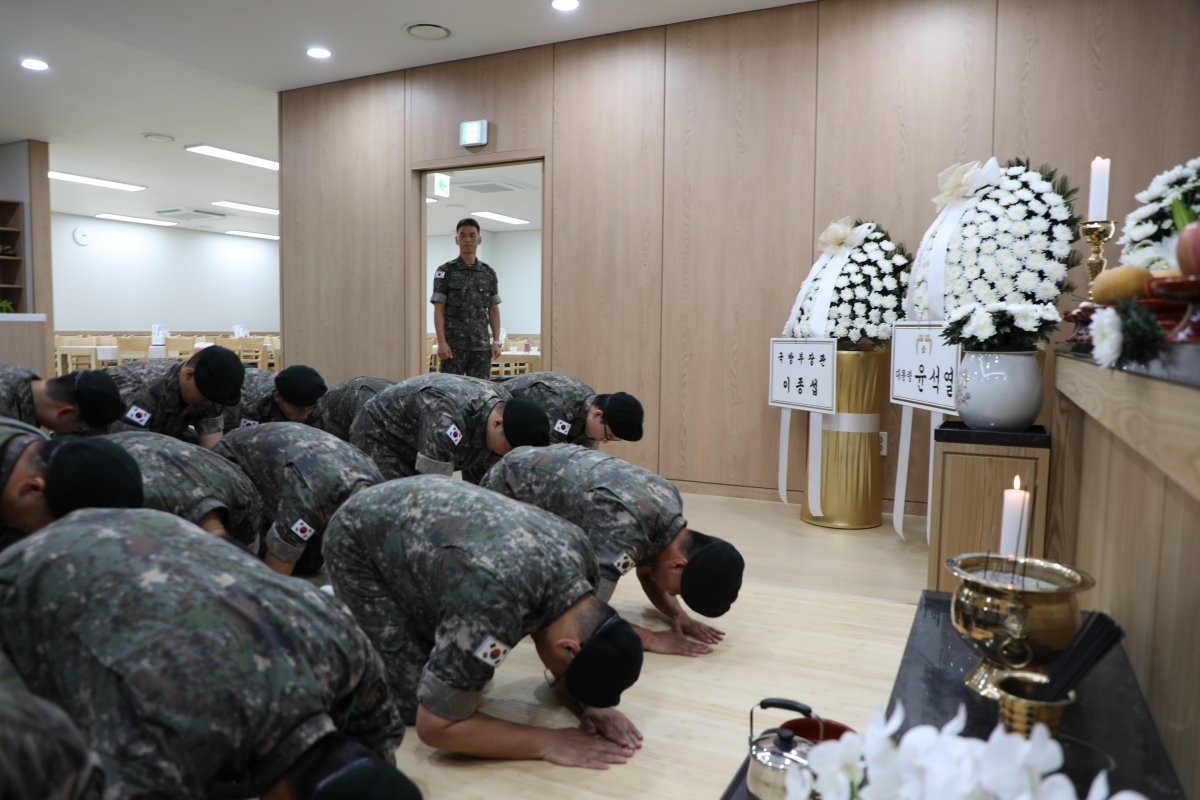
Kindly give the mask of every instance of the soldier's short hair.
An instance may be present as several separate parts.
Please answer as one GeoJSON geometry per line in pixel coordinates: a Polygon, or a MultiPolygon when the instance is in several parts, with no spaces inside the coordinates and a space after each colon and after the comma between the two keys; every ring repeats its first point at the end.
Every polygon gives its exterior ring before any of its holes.
{"type": "Polygon", "coordinates": [[[480,225],[475,218],[467,217],[458,222],[455,227],[456,235],[460,228],[465,227],[473,227],[477,232],[481,231],[480,225]]]}

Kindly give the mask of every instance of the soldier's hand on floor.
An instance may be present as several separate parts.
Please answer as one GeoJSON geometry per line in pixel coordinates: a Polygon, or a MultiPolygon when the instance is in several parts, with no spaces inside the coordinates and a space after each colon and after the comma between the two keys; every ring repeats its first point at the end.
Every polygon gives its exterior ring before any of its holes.
{"type": "Polygon", "coordinates": [[[719,644],[725,635],[724,631],[708,625],[692,618],[682,611],[674,619],[674,628],[677,633],[693,637],[708,644],[719,644]]]}
{"type": "Polygon", "coordinates": [[[581,716],[581,731],[590,734],[597,734],[614,743],[622,746],[636,749],[642,746],[643,736],[633,723],[621,712],[614,708],[590,708],[585,708],[581,716]]]}
{"type": "Polygon", "coordinates": [[[634,748],[617,744],[601,736],[589,734],[577,729],[561,729],[553,731],[554,737],[553,744],[543,755],[543,759],[562,766],[572,766],[606,770],[610,764],[624,764],[634,753],[634,748]]]}
{"type": "Polygon", "coordinates": [[[711,653],[713,649],[706,644],[693,641],[683,634],[675,631],[667,631],[663,632],[652,632],[646,642],[645,649],[651,652],[672,655],[679,655],[694,657],[711,653]]]}

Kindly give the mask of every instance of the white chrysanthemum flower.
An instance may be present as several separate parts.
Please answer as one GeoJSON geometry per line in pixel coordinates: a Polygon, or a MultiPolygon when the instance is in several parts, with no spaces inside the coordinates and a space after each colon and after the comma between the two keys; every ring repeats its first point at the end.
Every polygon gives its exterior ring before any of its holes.
{"type": "Polygon", "coordinates": [[[890,253],[896,249],[895,244],[888,240],[883,240],[880,244],[880,248],[886,252],[890,253]]]}
{"type": "Polygon", "coordinates": [[[1018,204],[1014,204],[1009,207],[1006,212],[1007,216],[1013,221],[1025,219],[1028,213],[1025,206],[1018,204]]]}
{"type": "Polygon", "coordinates": [[[897,254],[890,259],[893,264],[897,266],[903,266],[909,264],[909,259],[903,255],[897,254]]]}
{"type": "Polygon", "coordinates": [[[863,252],[870,254],[874,254],[881,251],[880,245],[874,241],[867,241],[862,247],[863,252]]]}
{"type": "Polygon", "coordinates": [[[1040,216],[1046,214],[1048,210],[1048,206],[1037,199],[1031,201],[1027,204],[1031,212],[1035,215],[1040,216]]]}
{"type": "Polygon", "coordinates": [[[1041,281],[1037,272],[1030,270],[1019,272],[1016,279],[1016,288],[1022,292],[1028,294],[1034,292],[1037,288],[1041,281]]]}
{"type": "Polygon", "coordinates": [[[1049,237],[1042,233],[1035,233],[1030,236],[1027,241],[1032,251],[1040,253],[1045,251],[1049,247],[1050,241],[1049,237]]]}
{"type": "Polygon", "coordinates": [[[854,297],[859,300],[866,299],[869,294],[868,290],[865,286],[859,285],[854,288],[854,297]]]}
{"type": "Polygon", "coordinates": [[[1035,197],[1034,193],[1027,188],[1018,188],[1014,193],[1017,198],[1023,202],[1028,203],[1036,198],[1035,197]]]}
{"type": "Polygon", "coordinates": [[[995,333],[994,321],[991,313],[980,307],[976,307],[973,311],[963,331],[965,336],[983,341],[992,337],[995,333]]]}
{"type": "Polygon", "coordinates": [[[1049,248],[1051,253],[1055,258],[1064,259],[1070,255],[1071,250],[1071,246],[1069,243],[1061,241],[1054,241],[1049,248]]]}
{"type": "Polygon", "coordinates": [[[1003,276],[994,282],[993,287],[997,295],[1003,297],[1014,291],[1015,287],[1014,281],[1011,277],[1003,276]]]}
{"type": "Polygon", "coordinates": [[[881,321],[882,315],[882,310],[877,307],[870,309],[868,314],[868,318],[870,322],[877,324],[881,321]]]}
{"type": "Polygon", "coordinates": [[[887,309],[893,309],[899,304],[895,295],[888,295],[883,298],[883,306],[887,309]]]}
{"type": "Polygon", "coordinates": [[[898,283],[895,277],[891,275],[887,275],[882,278],[882,282],[885,289],[889,291],[895,291],[898,287],[898,283]]]}
{"type": "Polygon", "coordinates": [[[1031,182],[1029,185],[1032,191],[1040,195],[1050,194],[1054,193],[1054,187],[1050,182],[1042,179],[1031,182]]]}
{"type": "Polygon", "coordinates": [[[840,296],[842,300],[849,301],[854,298],[854,292],[852,288],[847,287],[840,292],[840,296]]]}
{"type": "Polygon", "coordinates": [[[996,253],[1000,246],[1000,245],[997,239],[988,239],[986,240],[982,240],[979,248],[982,255],[992,255],[996,253]]]}
{"type": "MultiPolygon", "coordinates": [[[[890,325],[894,324],[898,320],[898,316],[896,312],[892,310],[885,310],[883,313],[883,319],[885,324],[890,325]]],[[[894,306],[894,297],[889,297],[885,299],[892,300],[894,306]]]]}
{"type": "Polygon", "coordinates": [[[1052,301],[1056,299],[1061,292],[1057,283],[1049,281],[1042,281],[1034,293],[1036,298],[1043,301],[1052,301]]]}
{"type": "Polygon", "coordinates": [[[989,282],[994,282],[1002,276],[1003,272],[1000,264],[995,262],[990,265],[982,269],[982,275],[984,279],[989,282]]]}
{"type": "Polygon", "coordinates": [[[1060,284],[1066,277],[1068,270],[1066,265],[1056,261],[1051,260],[1046,265],[1043,272],[1047,279],[1056,284],[1060,284]]]}
{"type": "Polygon", "coordinates": [[[1061,224],[1053,226],[1053,238],[1058,241],[1072,242],[1076,238],[1073,231],[1069,226],[1061,224]]]}
{"type": "Polygon", "coordinates": [[[1026,173],[1026,167],[1018,164],[1004,170],[1005,174],[1012,176],[1018,176],[1026,173]]]}
{"type": "Polygon", "coordinates": [[[1032,250],[1027,239],[1016,239],[1012,244],[1010,249],[1013,255],[1019,260],[1025,259],[1031,254],[1032,250]]]}
{"type": "Polygon", "coordinates": [[[1016,291],[1010,293],[1003,298],[1003,302],[1010,305],[1023,303],[1026,296],[1016,291]]]}
{"type": "Polygon", "coordinates": [[[860,271],[855,271],[850,274],[850,279],[851,283],[857,285],[862,283],[866,279],[860,271]]]}
{"type": "Polygon", "coordinates": [[[849,277],[844,274],[839,275],[834,284],[836,288],[844,288],[849,285],[849,277]]]}
{"type": "Polygon", "coordinates": [[[1112,367],[1120,357],[1123,346],[1123,335],[1120,318],[1116,309],[1110,307],[1098,309],[1092,316],[1090,322],[1090,329],[1093,346],[1093,360],[1099,365],[1105,367],[1112,367]]]}
{"type": "Polygon", "coordinates": [[[848,327],[844,325],[835,325],[828,335],[832,338],[846,338],[848,331],[848,327]]]}
{"type": "Polygon", "coordinates": [[[1012,222],[1009,228],[1014,237],[1018,237],[1018,238],[1027,236],[1030,232],[1029,222],[1026,220],[1012,222]]]}
{"type": "Polygon", "coordinates": [[[1029,221],[1030,230],[1037,233],[1044,233],[1050,230],[1052,222],[1043,215],[1032,218],[1029,221]]]}
{"type": "Polygon", "coordinates": [[[1068,207],[1064,205],[1055,205],[1049,209],[1049,216],[1056,221],[1067,221],[1070,217],[1070,211],[1068,207]]]}
{"type": "Polygon", "coordinates": [[[1025,305],[1027,306],[1016,306],[1012,313],[1014,325],[1023,330],[1031,332],[1036,332],[1042,322],[1039,315],[1034,307],[1025,305]]]}
{"type": "Polygon", "coordinates": [[[979,235],[984,238],[989,238],[995,236],[997,232],[997,227],[994,220],[988,220],[988,221],[980,224],[978,230],[979,235]]]}
{"type": "Polygon", "coordinates": [[[1147,238],[1157,232],[1157,225],[1152,221],[1136,225],[1128,229],[1127,237],[1130,242],[1137,242],[1147,238]]]}
{"type": "Polygon", "coordinates": [[[1022,187],[1021,181],[1009,178],[1001,181],[999,185],[1005,192],[1018,192],[1022,187]]]}
{"type": "Polygon", "coordinates": [[[855,250],[850,257],[853,261],[860,263],[866,262],[868,258],[866,254],[859,250],[855,250]]]}
{"type": "Polygon", "coordinates": [[[1060,195],[1048,189],[1044,194],[1043,192],[1040,199],[1050,207],[1062,207],[1066,205],[1065,199],[1060,195]]]}
{"type": "Polygon", "coordinates": [[[971,267],[977,265],[979,258],[978,253],[974,251],[970,251],[962,254],[961,260],[963,265],[966,267],[971,267]]]}
{"type": "Polygon", "coordinates": [[[1014,240],[1014,234],[1008,230],[1003,230],[995,237],[995,241],[999,247],[1005,248],[1010,247],[1014,240]]]}
{"type": "Polygon", "coordinates": [[[971,238],[978,235],[978,227],[974,224],[966,224],[961,227],[960,231],[963,238],[971,238]]]}

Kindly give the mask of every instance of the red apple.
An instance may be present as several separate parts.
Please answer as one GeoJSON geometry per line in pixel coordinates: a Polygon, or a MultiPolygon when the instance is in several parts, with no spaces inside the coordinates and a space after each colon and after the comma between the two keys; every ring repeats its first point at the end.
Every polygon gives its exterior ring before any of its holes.
{"type": "Polygon", "coordinates": [[[1179,236],[1177,247],[1177,258],[1179,267],[1183,275],[1200,275],[1200,219],[1187,224],[1179,236]]]}

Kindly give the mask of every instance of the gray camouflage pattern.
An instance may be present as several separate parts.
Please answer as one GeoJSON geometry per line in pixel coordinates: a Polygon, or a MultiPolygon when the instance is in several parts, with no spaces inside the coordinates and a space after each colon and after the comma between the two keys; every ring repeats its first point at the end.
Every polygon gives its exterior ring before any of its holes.
{"type": "Polygon", "coordinates": [[[194,426],[198,434],[217,433],[223,431],[222,406],[215,404],[188,406],[180,395],[179,378],[183,363],[160,359],[135,361],[104,370],[113,378],[128,409],[126,415],[110,425],[108,431],[146,430],[182,439],[190,426],[194,426]],[[151,414],[145,425],[133,422],[134,406],[151,414]]]}
{"type": "Polygon", "coordinates": [[[223,425],[226,432],[242,427],[265,422],[287,421],[287,417],[275,402],[274,398],[276,373],[258,368],[246,367],[239,407],[223,407],[223,425]]]}
{"type": "Polygon", "coordinates": [[[324,550],[336,595],[345,601],[382,656],[393,695],[407,721],[415,720],[418,703],[442,718],[460,720],[472,715],[503,654],[498,654],[555,619],[594,587],[595,567],[591,545],[582,530],[557,516],[462,481],[420,476],[384,483],[360,492],[337,511],[326,532],[324,550]]]}
{"type": "Polygon", "coordinates": [[[480,485],[514,499],[531,504],[562,517],[586,531],[596,554],[600,577],[596,595],[607,602],[619,578],[635,566],[647,565],[666,547],[685,524],[680,493],[670,481],[651,471],[593,449],[570,444],[558,444],[543,448],[519,447],[507,453],[482,479],[480,485]]]}
{"type": "Polygon", "coordinates": [[[241,468],[206,448],[160,434],[142,431],[128,431],[105,436],[131,455],[138,464],[142,475],[145,507],[169,513],[196,524],[211,511],[220,510],[229,538],[257,555],[259,539],[264,527],[263,501],[255,485],[241,468]]]}
{"type": "Polygon", "coordinates": [[[488,350],[468,350],[460,348],[454,348],[454,358],[441,360],[439,364],[439,371],[444,374],[462,375],[484,379],[489,378],[491,373],[492,356],[490,346],[488,350]]]}
{"type": "Polygon", "coordinates": [[[305,581],[275,574],[258,561],[176,517],[152,510],[87,509],[74,512],[0,554],[0,642],[31,691],[60,706],[89,738],[107,777],[107,798],[202,798],[219,787],[226,796],[251,797],[270,787],[315,742],[339,728],[390,758],[404,731],[383,679],[380,659],[341,603],[305,581]]]}
{"type": "Polygon", "coordinates": [[[546,411],[551,423],[551,444],[563,442],[587,446],[590,441],[586,433],[586,420],[591,407],[596,400],[597,394],[592,388],[577,379],[554,372],[536,372],[516,376],[504,381],[503,385],[514,398],[526,399],[536,403],[546,411]]]}
{"type": "Polygon", "coordinates": [[[495,271],[483,261],[477,260],[474,265],[468,265],[459,257],[438,267],[435,274],[430,302],[444,304],[444,332],[447,342],[453,350],[490,351],[492,338],[490,334],[490,307],[501,302],[498,290],[498,281],[495,271]]]}
{"type": "Polygon", "coordinates": [[[17,799],[58,798],[65,800],[71,796],[73,787],[86,775],[95,761],[83,736],[64,711],[31,692],[4,654],[0,650],[0,797],[17,799]]]}
{"type": "Polygon", "coordinates": [[[228,432],[214,448],[214,452],[241,467],[261,495],[264,510],[271,524],[265,539],[266,551],[287,563],[297,563],[297,571],[308,574],[316,573],[323,563],[320,552],[323,533],[333,513],[356,492],[383,480],[375,464],[357,448],[328,433],[294,422],[274,422],[228,432]]]}
{"type": "Polygon", "coordinates": [[[39,425],[33,398],[31,381],[39,377],[36,373],[22,366],[11,364],[0,364],[0,416],[19,420],[35,426],[39,425]]]}
{"type": "Polygon", "coordinates": [[[360,376],[352,379],[340,382],[331,387],[318,401],[308,420],[309,425],[332,434],[343,441],[350,442],[350,428],[361,409],[377,394],[396,383],[387,379],[369,376],[360,376]]]}
{"type": "Polygon", "coordinates": [[[496,403],[509,399],[509,392],[497,384],[472,377],[434,373],[411,378],[386,389],[365,405],[352,426],[350,441],[373,459],[386,480],[424,473],[451,475],[456,471],[492,463],[496,458],[487,446],[485,434],[488,415],[496,403]]]}

